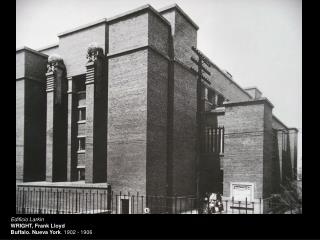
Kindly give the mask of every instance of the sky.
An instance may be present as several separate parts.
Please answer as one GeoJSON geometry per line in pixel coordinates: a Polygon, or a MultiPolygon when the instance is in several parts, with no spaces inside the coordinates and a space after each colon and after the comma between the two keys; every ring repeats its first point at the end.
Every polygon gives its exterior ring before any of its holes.
{"type": "Polygon", "coordinates": [[[302,4],[301,0],[89,0],[16,0],[16,47],[26,46],[35,49],[58,42],[57,34],[81,25],[85,24],[104,18],[108,18],[149,3],[156,10],[171,4],[176,3],[188,14],[199,27],[197,47],[221,68],[225,69],[233,75],[233,78],[242,88],[256,86],[274,105],[273,113],[284,123],[289,127],[295,127],[299,129],[298,140],[298,159],[302,159],[302,4]]]}

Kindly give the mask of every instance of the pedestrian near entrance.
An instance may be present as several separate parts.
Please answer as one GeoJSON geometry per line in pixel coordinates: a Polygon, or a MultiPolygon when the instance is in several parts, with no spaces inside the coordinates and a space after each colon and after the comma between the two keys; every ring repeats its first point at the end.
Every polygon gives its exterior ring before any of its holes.
{"type": "Polygon", "coordinates": [[[221,215],[221,213],[222,213],[224,209],[223,208],[222,197],[220,193],[218,191],[216,205],[217,209],[221,215]]]}

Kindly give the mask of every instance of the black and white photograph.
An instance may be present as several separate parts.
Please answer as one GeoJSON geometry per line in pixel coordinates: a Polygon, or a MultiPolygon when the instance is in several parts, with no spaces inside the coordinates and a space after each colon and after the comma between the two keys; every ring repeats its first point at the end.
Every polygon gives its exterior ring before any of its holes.
{"type": "Polygon", "coordinates": [[[17,0],[17,43],[16,65],[16,213],[84,214],[235,214],[302,213],[301,90],[301,1],[181,1],[181,5],[167,1],[154,1],[135,7],[144,1],[133,1],[120,4],[116,1],[65,1],[62,8],[59,1],[17,0]],[[27,17],[32,12],[32,18],[27,17]]]}
{"type": "MultiPolygon", "coordinates": [[[[237,215],[242,214],[302,214],[302,0],[296,0],[111,0],[16,0],[16,177],[15,202],[17,218],[11,220],[11,236],[24,236],[14,225],[30,215],[44,216],[48,215],[185,214],[237,215]]],[[[71,234],[63,224],[44,226],[41,216],[22,231],[54,231],[58,234],[71,234]]]]}

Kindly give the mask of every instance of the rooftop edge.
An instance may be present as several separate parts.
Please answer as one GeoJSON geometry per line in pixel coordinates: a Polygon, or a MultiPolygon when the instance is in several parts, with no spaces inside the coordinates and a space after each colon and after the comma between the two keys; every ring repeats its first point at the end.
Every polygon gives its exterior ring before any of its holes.
{"type": "Polygon", "coordinates": [[[82,30],[104,23],[108,23],[111,22],[116,21],[129,16],[133,14],[135,14],[141,11],[148,10],[152,11],[155,14],[163,21],[170,26],[170,25],[169,21],[164,18],[159,12],[154,9],[151,5],[147,4],[142,6],[141,6],[132,10],[127,11],[123,13],[119,14],[109,18],[103,18],[84,25],[79,26],[65,31],[58,34],[57,36],[60,37],[76,32],[82,30]]]}
{"type": "Polygon", "coordinates": [[[47,57],[46,58],[49,56],[45,54],[37,51],[26,46],[22,46],[24,47],[20,47],[16,49],[16,53],[20,52],[21,51],[26,51],[39,55],[43,57],[47,57]]]}
{"type": "Polygon", "coordinates": [[[226,106],[231,106],[244,105],[248,105],[258,103],[262,103],[264,102],[271,106],[273,109],[274,105],[265,97],[261,97],[263,98],[249,100],[243,101],[233,102],[229,101],[231,102],[224,102],[223,105],[226,106]]]}
{"type": "Polygon", "coordinates": [[[40,52],[46,50],[56,47],[60,46],[59,45],[59,43],[52,43],[54,44],[50,44],[46,46],[39,48],[35,51],[38,51],[40,52]]]}
{"type": "Polygon", "coordinates": [[[199,27],[185,12],[176,4],[171,4],[171,5],[164,7],[158,10],[159,13],[163,13],[171,10],[172,9],[177,9],[181,14],[182,15],[186,18],[189,23],[197,30],[199,29],[199,27]]]}

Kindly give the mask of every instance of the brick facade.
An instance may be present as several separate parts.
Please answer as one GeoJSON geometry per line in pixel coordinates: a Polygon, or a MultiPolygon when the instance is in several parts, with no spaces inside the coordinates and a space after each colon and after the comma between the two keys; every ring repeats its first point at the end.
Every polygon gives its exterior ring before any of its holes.
{"type": "MultiPolygon", "coordinates": [[[[197,123],[196,119],[197,103],[197,77],[195,64],[191,60],[195,55],[191,48],[197,46],[197,32],[199,28],[183,10],[175,4],[157,11],[148,4],[139,8],[111,18],[105,19],[59,34],[59,43],[36,51],[30,49],[18,50],[16,56],[16,130],[16,145],[17,181],[78,181],[83,170],[86,184],[108,182],[115,192],[127,192],[152,195],[173,195],[184,196],[197,195],[197,123]],[[66,71],[59,74],[59,68],[46,74],[47,56],[55,53],[61,56],[66,71]],[[63,100],[57,105],[56,89],[46,90],[46,84],[62,83],[63,100]],[[87,47],[93,43],[100,49],[102,54],[91,62],[87,47]],[[28,170],[32,165],[34,170],[28,170]]],[[[205,106],[205,127],[225,127],[224,153],[200,153],[200,164],[203,170],[200,175],[200,191],[223,191],[224,197],[231,197],[242,183],[253,192],[253,199],[265,198],[278,191],[284,179],[294,177],[297,170],[297,130],[286,126],[272,114],[272,105],[256,88],[242,89],[229,74],[214,64],[209,69],[211,74],[208,78],[211,84],[203,84],[201,101],[205,106]],[[210,91],[211,96],[205,96],[210,91]]]]}
{"type": "Polygon", "coordinates": [[[269,186],[264,185],[266,178],[264,175],[270,173],[268,171],[271,154],[269,149],[263,145],[266,144],[270,141],[270,133],[271,129],[267,121],[270,120],[270,107],[268,104],[267,100],[259,100],[257,101],[250,101],[235,103],[236,104],[230,103],[226,104],[224,124],[226,130],[225,135],[225,153],[223,166],[224,172],[224,190],[223,195],[227,197],[232,197],[230,187],[232,182],[237,182],[252,183],[254,187],[254,198],[263,198],[265,194],[269,191],[269,186]]]}
{"type": "Polygon", "coordinates": [[[16,112],[17,116],[16,127],[16,179],[19,181],[27,181],[44,180],[45,176],[44,172],[45,166],[45,119],[46,115],[45,111],[46,107],[45,88],[45,77],[42,73],[46,71],[47,56],[36,52],[28,48],[24,48],[17,51],[16,62],[17,60],[16,75],[16,112]]]}

